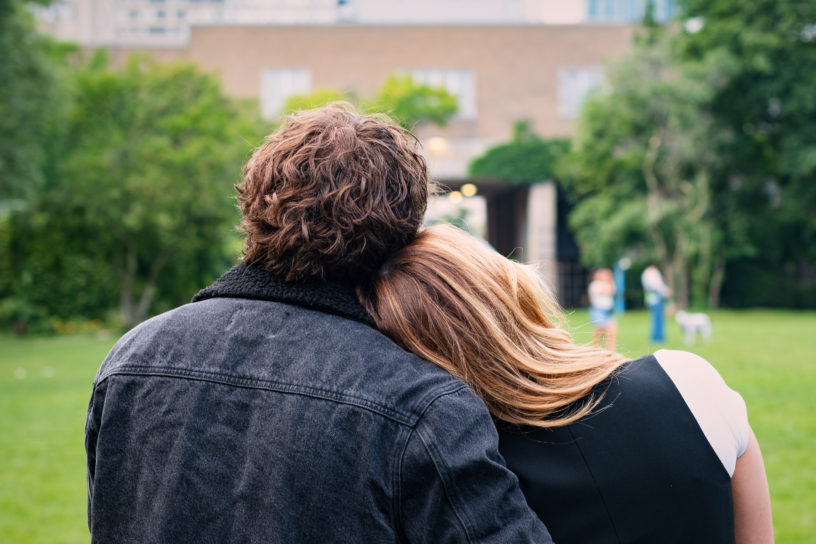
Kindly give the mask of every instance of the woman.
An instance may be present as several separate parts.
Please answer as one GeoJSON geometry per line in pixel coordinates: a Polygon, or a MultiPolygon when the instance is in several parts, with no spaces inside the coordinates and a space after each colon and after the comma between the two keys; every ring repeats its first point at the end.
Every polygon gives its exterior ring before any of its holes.
{"type": "Polygon", "coordinates": [[[588,294],[590,319],[594,328],[593,343],[600,346],[605,337],[607,349],[614,350],[616,346],[617,325],[613,313],[615,289],[612,271],[606,268],[602,268],[595,271],[588,287],[588,294]]]}
{"type": "Polygon", "coordinates": [[[760,449],[749,427],[741,397],[729,389],[710,364],[690,353],[664,350],[633,361],[601,347],[577,345],[559,325],[559,309],[528,269],[503,257],[465,233],[449,226],[432,226],[420,233],[418,238],[384,265],[369,286],[359,289],[359,298],[379,328],[402,346],[439,365],[468,383],[483,399],[498,423],[501,451],[530,503],[560,544],[624,542],[765,543],[773,541],[768,489],[760,449]]]}

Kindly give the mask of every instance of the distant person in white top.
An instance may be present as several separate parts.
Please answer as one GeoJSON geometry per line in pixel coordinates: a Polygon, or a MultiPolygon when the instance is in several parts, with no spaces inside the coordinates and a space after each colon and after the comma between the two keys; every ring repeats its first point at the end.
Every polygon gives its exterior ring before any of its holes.
{"type": "Polygon", "coordinates": [[[593,343],[601,346],[605,337],[607,349],[614,350],[616,345],[616,339],[617,327],[613,312],[615,287],[611,270],[604,268],[595,271],[591,282],[588,288],[589,307],[590,319],[594,328],[593,343]]]}
{"type": "Polygon", "coordinates": [[[651,314],[651,328],[650,339],[652,343],[662,343],[666,340],[664,315],[665,307],[665,301],[670,292],[669,288],[664,282],[662,275],[657,267],[653,264],[649,264],[642,273],[641,277],[644,293],[644,301],[651,314]]]}

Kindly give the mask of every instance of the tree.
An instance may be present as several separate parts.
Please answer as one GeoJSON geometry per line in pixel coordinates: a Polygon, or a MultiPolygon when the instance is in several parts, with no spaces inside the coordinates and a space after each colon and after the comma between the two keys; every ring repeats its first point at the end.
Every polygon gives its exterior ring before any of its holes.
{"type": "Polygon", "coordinates": [[[452,95],[442,86],[433,86],[416,82],[410,75],[392,74],[386,78],[375,96],[371,99],[363,101],[363,111],[388,113],[399,123],[406,128],[413,129],[418,125],[427,123],[444,126],[450,117],[455,114],[458,108],[458,103],[456,97],[452,95]]]}
{"type": "Polygon", "coordinates": [[[659,263],[680,307],[687,306],[691,290],[696,304],[716,304],[726,258],[749,249],[743,244],[733,243],[741,233],[733,232],[739,222],[728,223],[716,213],[715,201],[712,197],[712,179],[719,167],[718,142],[727,140],[731,134],[714,124],[708,107],[714,93],[727,79],[732,68],[722,56],[712,56],[705,62],[683,62],[674,46],[672,35],[651,26],[641,35],[632,52],[610,71],[608,90],[593,97],[585,105],[578,123],[573,151],[559,166],[561,177],[577,203],[570,221],[582,250],[582,257],[587,264],[600,265],[607,264],[628,253],[659,263]]]}
{"type": "Polygon", "coordinates": [[[556,162],[569,151],[570,141],[563,139],[544,139],[532,132],[532,124],[525,120],[514,123],[512,138],[510,142],[489,148],[485,153],[471,161],[468,168],[469,175],[474,178],[501,180],[517,183],[535,183],[554,179],[556,162]]]}
{"type": "Polygon", "coordinates": [[[64,91],[57,59],[61,47],[36,33],[34,20],[26,3],[20,0],[3,0],[0,4],[0,98],[0,214],[7,213],[10,208],[18,208],[34,195],[43,182],[43,143],[47,138],[51,120],[55,117],[60,106],[60,93],[64,91]]]}
{"type": "Polygon", "coordinates": [[[142,320],[151,308],[173,306],[188,299],[204,281],[209,281],[235,257],[229,233],[236,220],[232,185],[240,179],[240,168],[261,135],[256,109],[226,97],[213,77],[188,64],[159,64],[147,58],[134,58],[121,70],[110,69],[103,55],[97,54],[87,65],[77,69],[70,106],[61,124],[63,132],[52,144],[49,184],[34,208],[17,216],[14,237],[18,246],[40,247],[17,261],[20,277],[29,277],[27,292],[23,281],[17,282],[17,293],[24,293],[34,305],[46,307],[52,315],[67,316],[97,313],[117,304],[123,323],[128,329],[142,320]],[[64,285],[77,289],[75,297],[64,291],[64,285]],[[99,296],[89,302],[85,289],[99,296]]]}
{"type": "Polygon", "coordinates": [[[798,306],[816,305],[813,261],[816,257],[816,184],[812,183],[816,174],[816,102],[811,91],[816,83],[816,4],[792,0],[747,2],[687,0],[681,3],[686,24],[667,30],[647,20],[631,54],[611,74],[608,90],[587,103],[581,116],[573,154],[562,164],[562,173],[578,203],[571,220],[588,263],[606,262],[624,252],[660,262],[680,304],[717,305],[725,274],[733,277],[730,302],[798,306]]]}
{"type": "Polygon", "coordinates": [[[30,305],[24,297],[15,295],[15,284],[26,280],[12,273],[16,261],[10,249],[13,242],[12,219],[14,215],[29,208],[43,187],[45,179],[46,145],[52,135],[62,108],[62,98],[65,92],[65,74],[61,68],[65,55],[71,48],[37,35],[34,19],[29,9],[32,4],[21,0],[2,0],[0,4],[0,97],[0,321],[14,322],[21,332],[27,323],[48,321],[44,309],[30,305]]]}
{"type": "Polygon", "coordinates": [[[755,279],[742,282],[747,288],[732,295],[732,302],[739,303],[738,298],[750,297],[754,304],[816,306],[816,212],[816,101],[812,90],[816,87],[816,3],[793,0],[685,0],[680,3],[684,15],[696,24],[676,37],[684,58],[690,61],[706,62],[713,57],[726,58],[732,72],[725,84],[717,88],[710,105],[713,122],[729,131],[732,137],[720,143],[717,152],[721,156],[711,189],[740,214],[745,225],[745,238],[754,251],[746,258],[732,261],[729,268],[734,279],[749,274],[755,279]],[[764,282],[766,289],[749,288],[764,282]]]}
{"type": "Polygon", "coordinates": [[[452,115],[457,111],[457,99],[441,86],[431,86],[416,82],[410,75],[392,74],[386,78],[375,96],[360,100],[352,93],[345,93],[329,88],[320,88],[307,95],[293,95],[286,100],[283,110],[284,114],[299,110],[315,108],[336,101],[347,101],[357,104],[361,111],[373,113],[386,113],[405,128],[412,129],[419,125],[429,123],[444,126],[452,115]]]}

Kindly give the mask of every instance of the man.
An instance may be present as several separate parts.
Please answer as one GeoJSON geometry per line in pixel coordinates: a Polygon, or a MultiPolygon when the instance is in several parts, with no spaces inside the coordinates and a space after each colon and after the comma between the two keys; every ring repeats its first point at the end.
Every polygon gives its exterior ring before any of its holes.
{"type": "Polygon", "coordinates": [[[194,302],[147,321],[124,336],[105,359],[96,378],[86,424],[90,529],[93,542],[223,543],[227,542],[348,543],[389,542],[551,542],[547,531],[525,503],[517,482],[497,452],[497,435],[487,411],[472,391],[437,367],[406,352],[376,331],[351,292],[389,256],[414,238],[425,211],[428,181],[425,163],[411,136],[382,118],[363,117],[341,104],[293,116],[251,156],[238,189],[246,241],[244,261],[194,297],[194,302]]]}

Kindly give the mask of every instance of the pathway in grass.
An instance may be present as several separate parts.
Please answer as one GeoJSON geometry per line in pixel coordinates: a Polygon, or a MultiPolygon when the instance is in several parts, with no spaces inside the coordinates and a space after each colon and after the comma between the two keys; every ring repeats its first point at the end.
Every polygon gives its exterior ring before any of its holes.
{"type": "MultiPolygon", "coordinates": [[[[87,336],[21,340],[0,337],[0,518],[0,542],[58,544],[87,543],[85,473],[83,435],[85,413],[96,369],[114,340],[87,336]]],[[[691,348],[714,364],[732,387],[742,393],[748,405],[750,420],[762,447],[770,481],[777,541],[786,543],[811,543],[816,532],[816,460],[816,420],[813,400],[816,389],[816,313],[776,312],[767,311],[729,312],[713,313],[714,342],[691,348]]],[[[621,352],[635,357],[655,350],[647,341],[648,316],[643,312],[628,312],[619,319],[621,352]]],[[[587,341],[592,335],[586,312],[579,311],[570,314],[570,327],[578,341],[587,341]]],[[[678,328],[670,322],[667,348],[685,349],[678,328]]]]}

